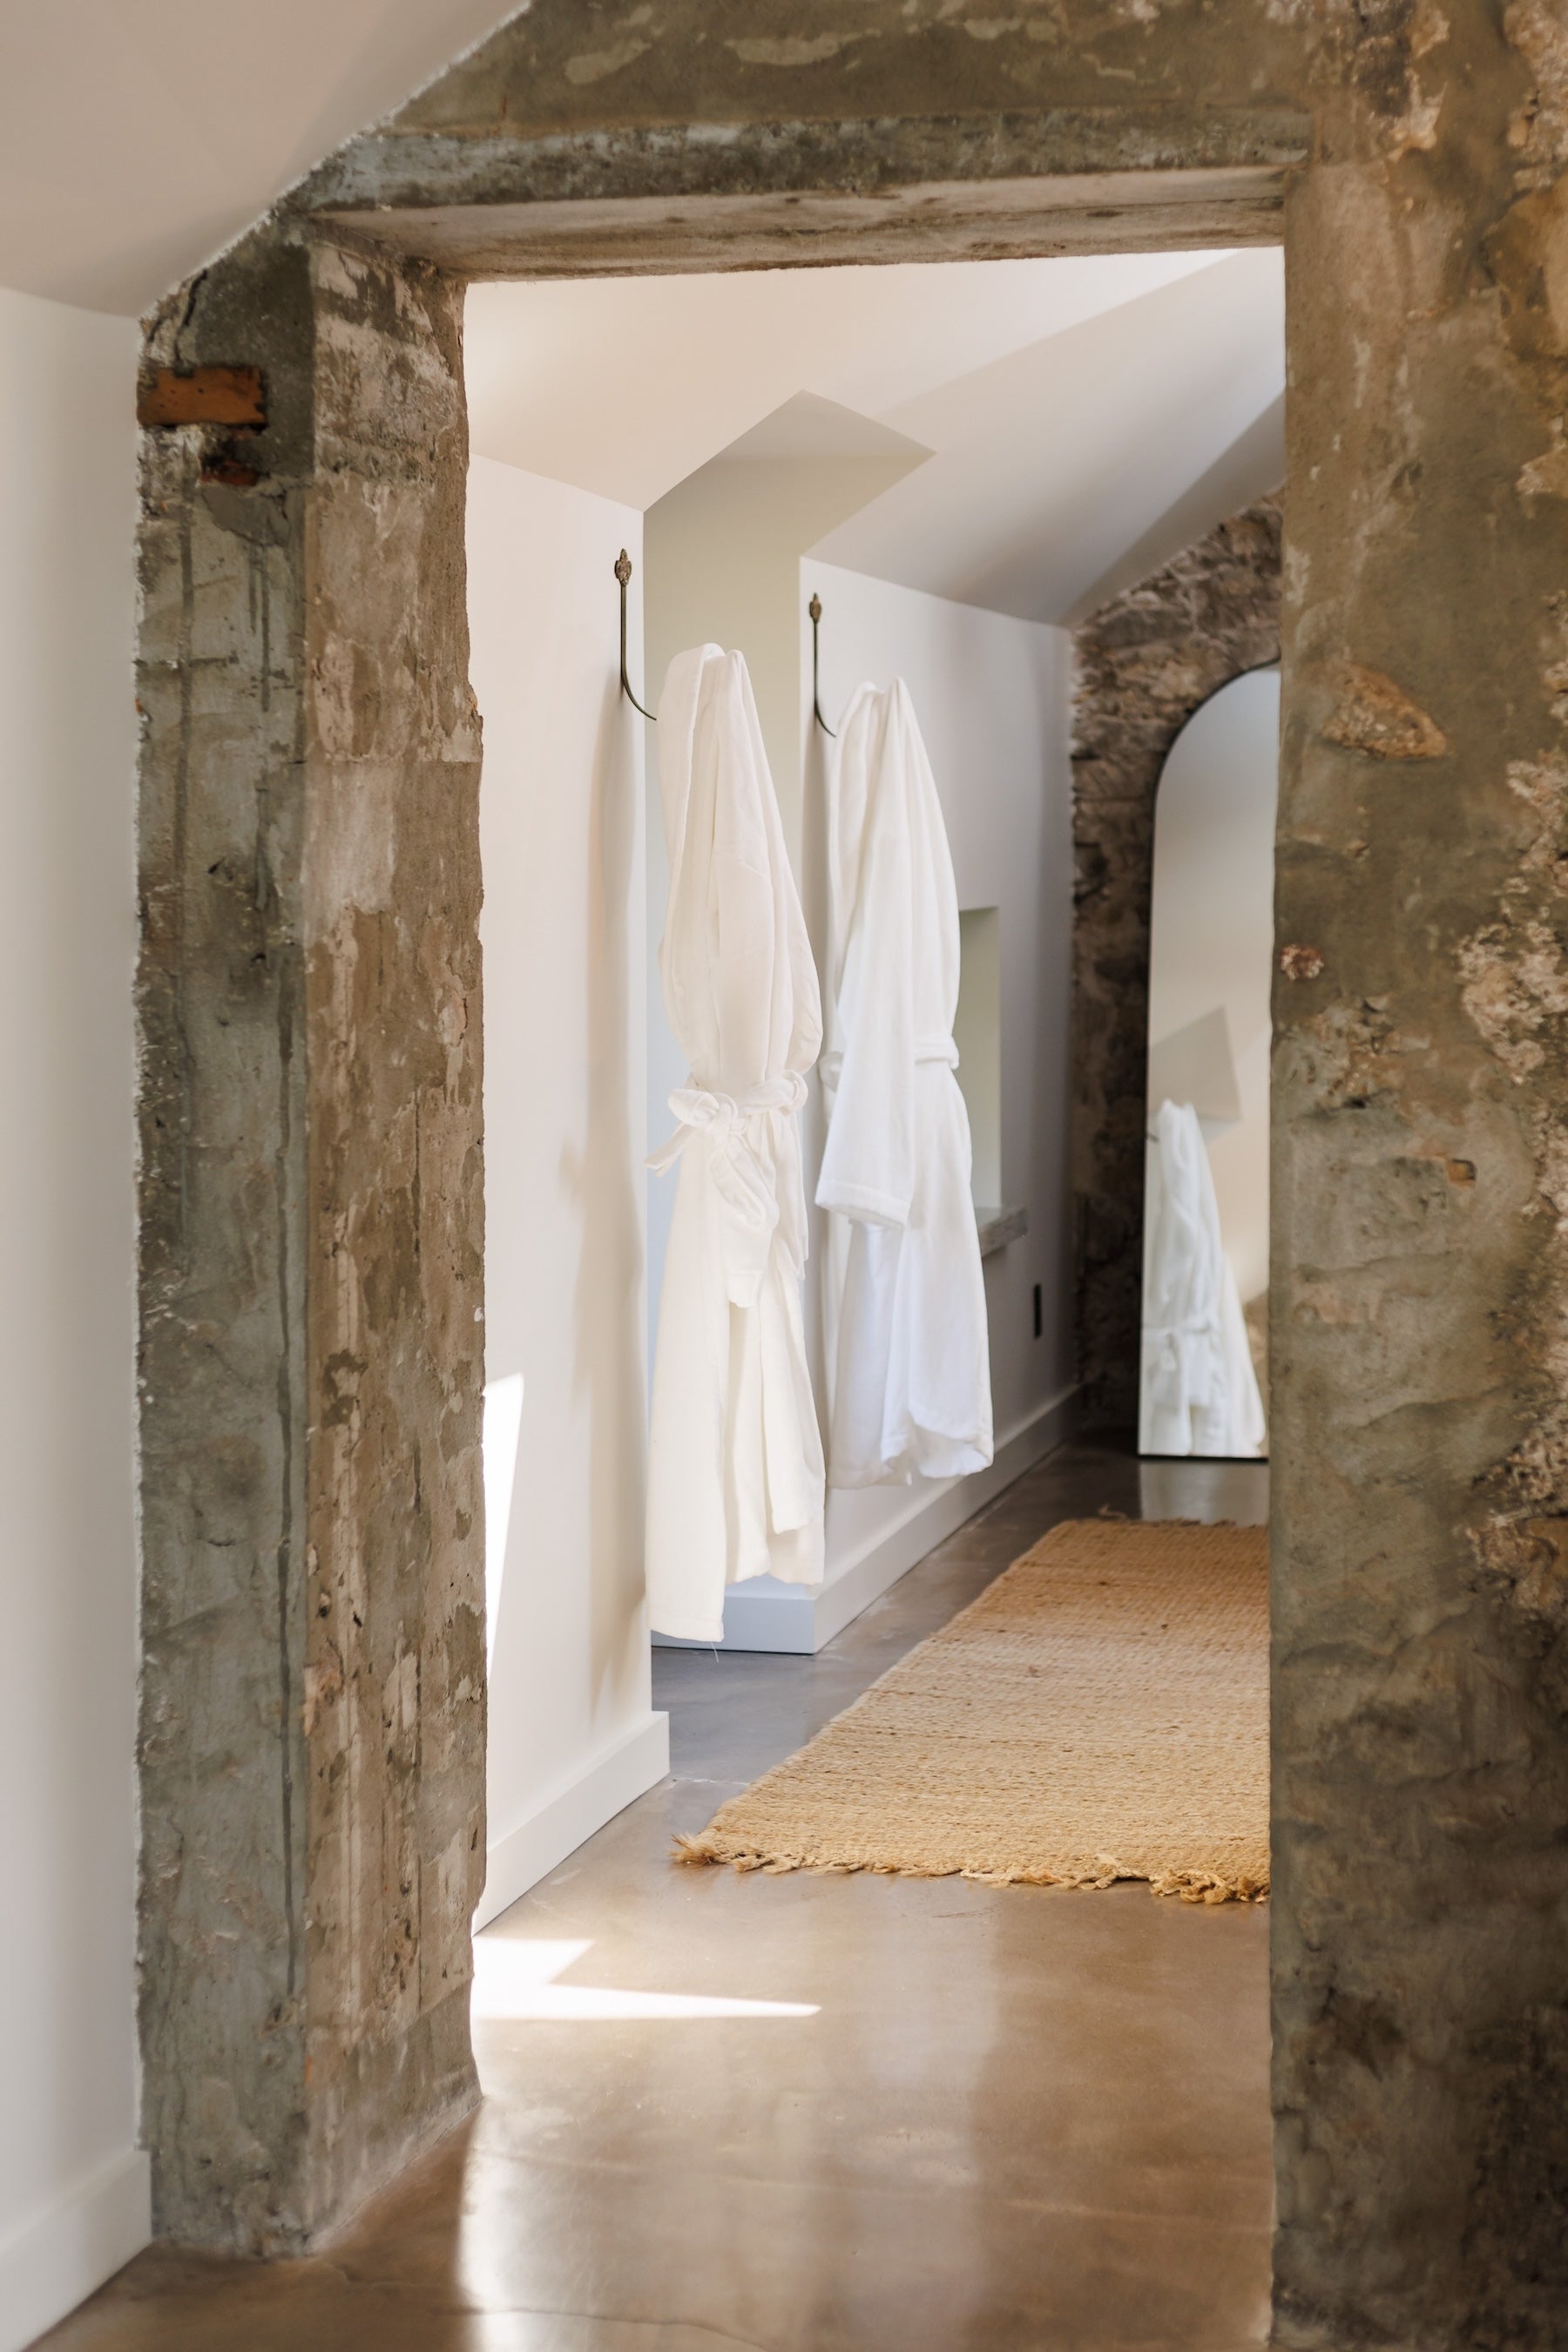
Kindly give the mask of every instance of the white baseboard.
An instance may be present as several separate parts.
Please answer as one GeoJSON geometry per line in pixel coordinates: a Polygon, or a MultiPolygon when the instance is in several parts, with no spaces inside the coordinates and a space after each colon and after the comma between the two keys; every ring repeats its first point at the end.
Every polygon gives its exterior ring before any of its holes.
{"type": "Polygon", "coordinates": [[[0,2352],[19,2352],[57,2324],[145,2246],[151,2236],[150,2161],[144,2150],[126,2149],[100,2164],[44,2210],[0,2242],[0,2352]]]}
{"type": "Polygon", "coordinates": [[[592,1754],[563,1782],[554,1786],[524,1818],[489,1844],[487,1881],[474,1920],[475,1932],[489,1925],[606,1822],[666,1776],[669,1768],[668,1717],[665,1712],[653,1712],[592,1754]]]}
{"type": "Polygon", "coordinates": [[[896,1524],[837,1567],[834,1576],[814,1591],[814,1649],[820,1649],[933,1549],[973,1517],[1040,1458],[1070,1435],[1079,1397],[1076,1382],[1016,1423],[997,1442],[992,1464],[985,1470],[931,1486],[923,1492],[911,1487],[908,1508],[896,1524]]]}
{"type": "MultiPolygon", "coordinates": [[[[931,1550],[984,1507],[1037,1461],[1067,1439],[1076,1421],[1079,1390],[1075,1382],[1023,1417],[1003,1434],[988,1469],[960,1478],[920,1484],[901,1491],[909,1497],[898,1518],[834,1566],[821,1586],[790,1586],[765,1577],[731,1587],[725,1600],[723,1649],[815,1654],[931,1550]]],[[[709,1647],[655,1634],[656,1644],[675,1647],[709,1647]]]]}

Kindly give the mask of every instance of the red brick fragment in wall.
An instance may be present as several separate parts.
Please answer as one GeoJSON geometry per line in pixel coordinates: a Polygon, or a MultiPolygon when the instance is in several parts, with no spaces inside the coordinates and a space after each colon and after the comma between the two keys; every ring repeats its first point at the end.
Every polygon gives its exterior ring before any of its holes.
{"type": "Polygon", "coordinates": [[[142,427],[172,427],[196,425],[261,428],[267,424],[262,372],[254,366],[205,365],[184,371],[161,367],[143,376],[138,386],[137,420],[142,427]]]}

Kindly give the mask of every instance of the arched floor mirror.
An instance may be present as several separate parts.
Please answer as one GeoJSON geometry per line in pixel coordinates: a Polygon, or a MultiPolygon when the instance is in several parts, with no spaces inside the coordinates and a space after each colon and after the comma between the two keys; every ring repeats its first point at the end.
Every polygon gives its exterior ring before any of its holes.
{"type": "Polygon", "coordinates": [[[1195,711],[1167,755],[1156,800],[1152,873],[1145,1201],[1139,1450],[1142,1454],[1255,1458],[1267,1454],[1267,1321],[1270,1012],[1273,877],[1280,685],[1277,666],[1236,677],[1195,711]]]}

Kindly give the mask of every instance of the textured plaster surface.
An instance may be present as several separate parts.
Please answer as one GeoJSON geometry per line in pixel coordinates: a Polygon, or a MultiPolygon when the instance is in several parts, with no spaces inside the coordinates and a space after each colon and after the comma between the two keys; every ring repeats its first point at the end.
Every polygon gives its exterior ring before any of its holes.
{"type": "MultiPolygon", "coordinates": [[[[456,257],[464,226],[452,216],[499,204],[672,194],[662,157],[700,182],[688,194],[940,191],[950,217],[957,176],[1065,177],[1307,160],[1284,194],[1289,386],[1273,1157],[1276,2335],[1293,2352],[1542,2352],[1559,2342],[1568,2299],[1568,16],[1561,0],[539,0],[382,132],[352,143],[297,204],[357,211],[424,205],[456,257]]],[[[335,1927],[313,1901],[303,1787],[323,1750],[298,1706],[306,1566],[289,1546],[331,1514],[314,1415],[329,1391],[314,1336],[332,1216],[366,1261],[361,1391],[385,1381],[389,1413],[413,1415],[385,1484],[439,1455],[456,1484],[470,1463],[478,1381],[464,1413],[437,1377],[382,1370],[384,1312],[395,1356],[413,1293],[359,1240],[350,1156],[309,1139],[330,1081],[300,864],[318,681],[331,678],[353,741],[407,693],[407,638],[357,582],[352,613],[317,600],[315,454],[251,534],[223,529],[191,475],[167,494],[191,522],[172,556],[189,652],[150,680],[149,850],[149,2123],[171,2213],[215,2234],[226,2182],[277,2172],[334,2194],[331,2169],[290,2154],[359,2085],[346,2058],[301,2091],[301,1930],[335,1927]],[[270,584],[257,608],[293,650],[265,707],[241,559],[270,584]],[[187,2177],[171,2137],[183,2102],[216,2152],[217,2171],[187,2177]]],[[[325,292],[295,280],[247,289],[236,260],[196,304],[211,363],[269,362],[302,433],[313,416],[315,320],[325,292]]],[[[381,1070],[451,1006],[441,958],[401,960],[416,928],[398,851],[384,1023],[356,1027],[357,978],[340,974],[342,1034],[381,1070]]],[[[339,1752],[358,1833],[399,1850],[424,1754],[405,1781],[350,1738],[339,1752]]],[[[398,1570],[363,1555],[384,1724],[401,1722],[398,1570]]],[[[462,1596],[443,1656],[474,1612],[476,1559],[432,1513],[426,1593],[449,1562],[462,1596]]],[[[356,1927],[355,2016],[374,2048],[399,2046],[377,2015],[377,1920],[356,1927]]],[[[462,681],[458,623],[428,643],[436,705],[456,710],[462,681]]],[[[670,264],[697,231],[647,210],[625,232],[670,264]]],[[[412,2137],[434,2080],[416,2064],[387,2096],[412,2137]]],[[[424,562],[459,577],[455,501],[424,562]]],[[[471,919],[455,901],[447,963],[466,972],[471,919]]],[[[394,755],[398,803],[424,790],[421,759],[394,755]]],[[[340,380],[353,404],[374,404],[375,367],[340,380]]],[[[378,273],[390,290],[427,286],[412,265],[378,273]]],[[[453,1734],[478,1801],[478,1741],[453,1734]]],[[[1152,238],[1169,234],[1167,187],[1152,212],[1152,238]]],[[[426,1320],[437,1349],[449,1331],[438,1306],[426,1320]]]]}
{"type": "Polygon", "coordinates": [[[1093,614],[1074,632],[1073,810],[1075,859],[1073,1073],[1073,1138],[1079,1364],[1087,1426],[1130,1429],[1137,1423],[1145,1150],[1151,901],[1155,803],[1164,761],[1182,729],[1203,702],[1238,674],[1279,659],[1280,508],[1276,499],[1250,507],[1093,614]]]}
{"type": "Polygon", "coordinates": [[[171,366],[222,357],[262,368],[268,423],[241,436],[203,426],[144,434],[142,650],[142,1420],[144,1566],[142,2036],[158,2227],[174,2237],[263,2251],[302,2243],[474,2095],[467,2035],[468,1918],[482,1876],[481,1273],[476,720],[468,694],[461,531],[466,458],[457,290],[433,272],[262,236],[172,302],[153,324],[149,357],[171,366]]]}

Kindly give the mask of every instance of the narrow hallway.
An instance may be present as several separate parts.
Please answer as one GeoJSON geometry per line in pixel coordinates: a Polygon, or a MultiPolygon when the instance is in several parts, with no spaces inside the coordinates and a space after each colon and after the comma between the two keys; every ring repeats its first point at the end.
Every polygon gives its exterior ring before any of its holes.
{"type": "Polygon", "coordinates": [[[1264,1465],[1150,1463],[1081,1445],[1048,1456],[816,1656],[656,1652],[656,1701],[671,1708],[674,1775],[589,1842],[481,1937],[475,2035],[487,2101],[474,2122],[363,2211],[331,2251],[304,2262],[239,2267],[151,2250],[46,2341],[57,2352],[710,2352],[725,2346],[783,2352],[1238,2352],[1265,2339],[1268,2273],[1267,1916],[1263,1907],[1184,1906],[1131,1884],[1100,1893],[859,1875],[738,1874],[672,1867],[669,1841],[803,1742],[1061,1518],[1098,1513],[1261,1520],[1268,1493],[1264,1465]]]}

